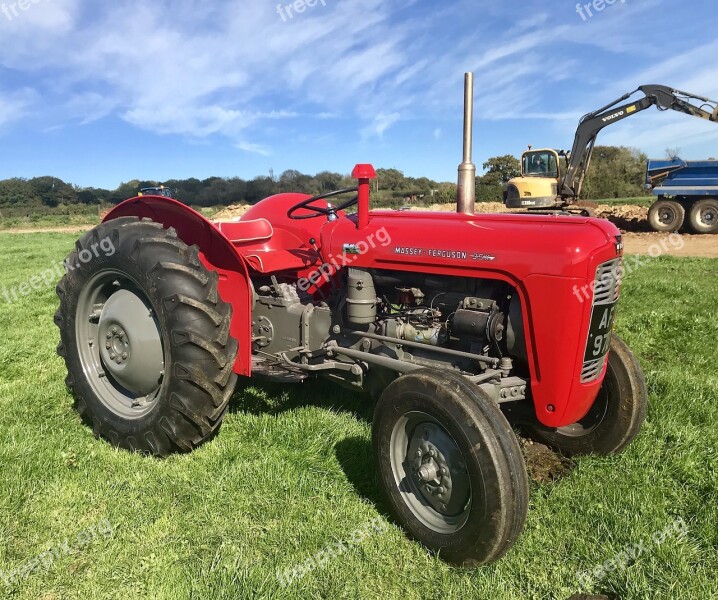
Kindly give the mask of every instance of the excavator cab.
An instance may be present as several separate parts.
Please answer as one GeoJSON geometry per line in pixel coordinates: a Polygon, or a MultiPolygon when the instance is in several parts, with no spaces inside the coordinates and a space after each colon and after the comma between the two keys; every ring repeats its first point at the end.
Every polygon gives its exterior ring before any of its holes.
{"type": "Polygon", "coordinates": [[[530,149],[523,153],[521,161],[521,176],[510,180],[505,193],[504,202],[508,208],[531,208],[554,207],[561,177],[565,170],[565,156],[553,149],[530,149]]]}
{"type": "Polygon", "coordinates": [[[553,150],[538,150],[534,151],[527,151],[522,156],[522,176],[527,177],[549,177],[557,179],[559,176],[558,169],[559,157],[557,152],[553,150]]]}

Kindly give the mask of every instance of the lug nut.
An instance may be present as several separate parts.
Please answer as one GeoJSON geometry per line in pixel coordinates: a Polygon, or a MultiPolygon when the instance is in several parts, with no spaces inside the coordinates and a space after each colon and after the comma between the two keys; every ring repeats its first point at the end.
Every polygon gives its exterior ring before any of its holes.
{"type": "Polygon", "coordinates": [[[111,331],[113,335],[117,333],[117,327],[113,327],[111,331]]]}
{"type": "Polygon", "coordinates": [[[113,360],[116,358],[116,355],[113,353],[110,354],[110,359],[113,360]]]}
{"type": "Polygon", "coordinates": [[[112,335],[109,331],[106,335],[107,340],[112,338],[112,335]]]}
{"type": "Polygon", "coordinates": [[[111,346],[111,345],[108,341],[105,346],[107,350],[110,350],[111,346]]]}
{"type": "Polygon", "coordinates": [[[126,352],[122,354],[122,359],[126,360],[128,358],[128,354],[126,352]]]}

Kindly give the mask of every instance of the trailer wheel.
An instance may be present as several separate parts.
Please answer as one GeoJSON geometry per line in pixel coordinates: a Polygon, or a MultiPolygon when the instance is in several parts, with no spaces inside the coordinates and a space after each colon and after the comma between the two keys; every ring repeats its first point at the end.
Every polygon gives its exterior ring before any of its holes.
{"type": "Polygon", "coordinates": [[[163,457],[175,451],[190,451],[211,437],[219,428],[237,378],[232,369],[239,345],[229,334],[231,307],[218,297],[218,277],[200,262],[197,246],[189,247],[179,240],[174,230],[147,220],[120,218],[100,225],[80,239],[67,261],[68,271],[56,288],[61,303],[55,317],[61,336],[58,353],[64,358],[68,372],[66,383],[74,395],[78,412],[91,425],[96,436],[105,438],[118,447],[163,457]]]}
{"type": "Polygon", "coordinates": [[[678,231],[683,225],[685,218],[685,209],[680,203],[670,200],[658,200],[650,206],[648,213],[648,220],[649,224],[654,231],[671,233],[678,231]]]}
{"type": "Polygon", "coordinates": [[[529,428],[533,438],[550,446],[568,456],[592,454],[606,455],[620,453],[632,442],[639,432],[647,412],[647,392],[643,372],[635,356],[624,342],[614,334],[612,338],[608,359],[607,371],[597,398],[589,412],[580,422],[554,430],[536,425],[529,428]]]}
{"type": "Polygon", "coordinates": [[[689,223],[691,228],[695,233],[702,234],[713,234],[718,233],[718,199],[708,198],[697,201],[694,203],[690,211],[689,218],[689,223]]]}
{"type": "Polygon", "coordinates": [[[427,369],[421,369],[396,379],[386,389],[376,405],[373,426],[373,446],[379,473],[393,513],[410,535],[451,563],[468,566],[490,563],[500,558],[514,544],[524,525],[528,502],[528,486],[525,466],[515,434],[499,409],[483,391],[458,375],[427,369]]]}

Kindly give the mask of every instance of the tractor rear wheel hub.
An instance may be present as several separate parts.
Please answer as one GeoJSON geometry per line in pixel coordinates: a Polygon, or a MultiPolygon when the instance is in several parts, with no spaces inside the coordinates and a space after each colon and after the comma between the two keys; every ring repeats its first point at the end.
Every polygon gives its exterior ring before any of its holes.
{"type": "Polygon", "coordinates": [[[162,343],[159,331],[150,311],[140,297],[129,290],[123,289],[112,294],[103,307],[99,321],[99,337],[106,342],[101,350],[101,359],[104,367],[117,382],[133,394],[139,396],[146,396],[158,387],[159,377],[164,368],[164,361],[162,343]]]}

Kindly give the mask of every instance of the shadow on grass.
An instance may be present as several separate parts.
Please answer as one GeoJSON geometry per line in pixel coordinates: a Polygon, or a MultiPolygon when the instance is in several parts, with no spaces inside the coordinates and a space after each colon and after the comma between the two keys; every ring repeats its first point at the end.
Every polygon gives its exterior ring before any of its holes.
{"type": "MultiPolygon", "coordinates": [[[[254,379],[240,378],[229,408],[230,413],[265,414],[276,415],[299,408],[308,407],[316,407],[350,414],[363,422],[371,424],[375,403],[369,395],[363,392],[348,389],[330,381],[319,379],[310,379],[302,383],[278,383],[254,379]]],[[[348,480],[358,495],[370,502],[383,516],[393,520],[390,516],[388,505],[385,500],[375,466],[371,441],[358,436],[353,436],[340,441],[335,445],[335,453],[338,461],[348,480]]]]}
{"type": "Polygon", "coordinates": [[[395,521],[391,513],[380,483],[379,474],[375,467],[372,445],[370,441],[360,437],[349,437],[336,444],[335,453],[338,461],[348,480],[358,495],[370,502],[380,514],[391,521],[395,521]]]}
{"type": "Polygon", "coordinates": [[[332,411],[352,414],[364,422],[371,423],[373,412],[374,402],[368,394],[343,387],[333,382],[321,379],[310,379],[302,383],[280,383],[256,379],[240,378],[238,382],[228,410],[234,414],[238,413],[278,415],[301,407],[313,407],[324,408],[332,411]]]}

